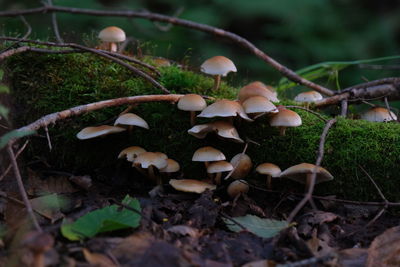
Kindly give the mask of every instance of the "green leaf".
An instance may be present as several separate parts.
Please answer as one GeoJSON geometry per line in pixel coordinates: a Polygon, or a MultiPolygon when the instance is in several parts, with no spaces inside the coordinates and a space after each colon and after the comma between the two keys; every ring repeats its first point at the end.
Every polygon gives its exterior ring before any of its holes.
{"type": "Polygon", "coordinates": [[[3,117],[7,119],[8,117],[9,110],[4,106],[0,104],[0,120],[2,116],[3,117]]]}
{"type": "MultiPolygon", "coordinates": [[[[265,238],[269,238],[274,236],[278,233],[283,229],[289,227],[287,221],[281,221],[270,219],[265,219],[252,215],[248,215],[241,217],[234,217],[233,219],[239,223],[243,226],[249,231],[258,236],[265,238]]],[[[225,223],[230,230],[234,232],[239,232],[244,230],[239,226],[228,219],[223,218],[225,223]]]]}
{"type": "Polygon", "coordinates": [[[20,138],[26,136],[31,135],[35,133],[35,131],[20,131],[14,130],[7,133],[0,137],[0,149],[4,148],[11,139],[20,138]]]}
{"type": "Polygon", "coordinates": [[[4,85],[0,84],[0,93],[9,93],[9,87],[4,85]]]}
{"type": "MultiPolygon", "coordinates": [[[[132,227],[135,228],[139,226],[141,217],[139,213],[114,205],[110,205],[110,206],[90,212],[76,220],[74,223],[68,224],[64,224],[61,228],[62,235],[72,241],[80,240],[88,237],[92,237],[99,233],[123,229],[132,227]]],[[[127,195],[122,202],[124,204],[132,208],[140,211],[140,204],[138,200],[127,195]]]]}

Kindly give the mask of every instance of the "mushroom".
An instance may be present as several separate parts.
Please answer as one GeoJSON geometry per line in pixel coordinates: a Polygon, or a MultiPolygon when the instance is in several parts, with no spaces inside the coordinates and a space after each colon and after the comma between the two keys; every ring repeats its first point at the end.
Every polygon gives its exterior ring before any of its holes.
{"type": "Polygon", "coordinates": [[[233,168],[232,164],[226,161],[217,161],[209,164],[207,168],[207,173],[211,174],[215,174],[214,179],[213,179],[215,184],[219,185],[221,184],[221,180],[222,172],[224,172],[231,171],[233,168]]]}
{"type": "Polygon", "coordinates": [[[196,193],[200,194],[207,190],[215,190],[216,186],[201,181],[190,179],[184,179],[180,180],[174,179],[170,179],[169,183],[173,188],[179,191],[187,192],[196,193]]]}
{"type": "Polygon", "coordinates": [[[249,187],[248,183],[244,180],[234,180],[227,188],[227,192],[230,197],[234,198],[241,194],[244,194],[248,192],[249,191],[249,187]]]}
{"type": "Polygon", "coordinates": [[[211,132],[216,132],[217,135],[224,138],[231,140],[235,142],[243,143],[244,142],[240,137],[236,129],[231,123],[223,121],[217,121],[205,124],[197,125],[188,130],[188,133],[196,137],[197,138],[201,139],[205,138],[208,133],[211,132]]]}
{"type": "Polygon", "coordinates": [[[119,43],[125,41],[126,37],[125,32],[120,28],[115,26],[112,26],[105,28],[99,33],[98,38],[103,42],[107,44],[108,48],[107,50],[111,51],[112,52],[117,52],[117,43],[119,43]]]}
{"type": "Polygon", "coordinates": [[[187,94],[180,98],[177,105],[178,109],[186,111],[190,111],[190,122],[192,126],[196,123],[195,122],[196,111],[201,111],[205,109],[207,105],[206,101],[199,95],[195,94],[187,94]]]}
{"type": "Polygon", "coordinates": [[[23,239],[22,244],[32,252],[33,256],[33,262],[31,266],[36,267],[44,267],[45,265],[45,259],[44,254],[51,249],[54,245],[54,238],[48,233],[36,231],[31,231],[26,234],[23,239]]]}
{"type": "Polygon", "coordinates": [[[172,159],[166,159],[167,161],[167,166],[159,170],[160,173],[167,173],[167,175],[168,175],[172,173],[178,172],[180,170],[180,166],[178,162],[172,159]]]}
{"type": "Polygon", "coordinates": [[[103,125],[101,126],[87,127],[83,129],[76,135],[78,139],[82,140],[89,139],[101,136],[104,136],[109,134],[121,132],[127,130],[124,128],[114,126],[104,125],[103,125]]]}
{"type": "Polygon", "coordinates": [[[125,125],[129,126],[129,132],[131,132],[134,125],[142,128],[149,129],[149,126],[145,120],[144,120],[139,116],[135,114],[131,113],[126,113],[118,117],[114,124],[115,125],[125,125]]]}
{"type": "Polygon", "coordinates": [[[153,152],[143,152],[136,157],[133,163],[134,168],[138,168],[140,167],[144,169],[147,169],[147,174],[149,178],[156,181],[158,185],[161,185],[162,183],[161,177],[155,175],[155,172],[154,167],[158,169],[159,170],[166,167],[168,164],[165,154],[158,152],[159,153],[153,152]]]}
{"type": "Polygon", "coordinates": [[[305,191],[307,191],[309,187],[311,182],[312,174],[315,170],[316,175],[315,180],[315,184],[331,180],[334,178],[327,170],[321,167],[308,163],[300,163],[302,164],[295,165],[287,169],[280,174],[280,177],[286,177],[295,181],[305,184],[305,191]]]}
{"type": "Polygon", "coordinates": [[[165,58],[160,57],[156,57],[154,58],[153,59],[153,63],[158,67],[166,67],[171,66],[171,64],[170,60],[169,60],[165,58]]]}
{"type": "Polygon", "coordinates": [[[232,158],[230,162],[235,169],[231,175],[232,178],[237,179],[242,179],[246,177],[250,172],[253,166],[251,159],[248,155],[243,153],[239,153],[232,158]]]}
{"type": "Polygon", "coordinates": [[[270,121],[270,125],[274,127],[278,127],[280,131],[280,135],[284,137],[286,129],[288,127],[296,127],[301,125],[302,123],[301,117],[295,112],[287,109],[282,106],[277,107],[279,111],[278,113],[273,115],[270,121]]]}
{"type": "Polygon", "coordinates": [[[242,118],[248,121],[253,121],[247,115],[243,109],[243,108],[238,102],[224,99],[223,100],[219,100],[210,105],[203,110],[197,117],[209,118],[218,117],[235,117],[238,115],[242,118]]]}
{"type": "Polygon", "coordinates": [[[397,116],[391,111],[385,108],[379,107],[373,107],[366,112],[361,115],[361,119],[373,122],[386,122],[390,121],[397,120],[397,116]]]}
{"type": "Polygon", "coordinates": [[[132,162],[133,162],[136,157],[140,154],[144,152],[146,152],[146,150],[138,146],[131,146],[124,149],[119,153],[118,158],[121,158],[126,157],[127,161],[132,162]]]}
{"type": "Polygon", "coordinates": [[[263,113],[277,113],[278,111],[277,107],[270,101],[266,98],[261,96],[252,96],[254,97],[247,98],[242,104],[244,111],[248,114],[252,114],[257,116],[258,114],[263,113]]]}
{"type": "Polygon", "coordinates": [[[313,91],[309,91],[301,93],[300,93],[296,96],[294,100],[298,102],[306,103],[306,107],[308,108],[310,103],[312,103],[323,99],[323,97],[319,92],[313,91]]]}
{"type": "Polygon", "coordinates": [[[235,72],[237,71],[236,67],[233,62],[229,59],[223,56],[214,56],[214,57],[207,59],[201,66],[201,71],[204,73],[209,74],[214,76],[214,83],[213,90],[218,90],[218,89],[220,85],[221,76],[225,76],[230,72],[235,72]]]}
{"type": "Polygon", "coordinates": [[[267,175],[267,188],[270,189],[272,188],[271,181],[272,183],[272,178],[276,178],[280,177],[281,171],[281,169],[276,165],[272,163],[262,163],[264,164],[260,164],[256,169],[256,172],[263,175],[267,175]]]}
{"type": "Polygon", "coordinates": [[[276,92],[272,91],[274,89],[270,86],[267,86],[261,82],[256,81],[249,84],[241,88],[239,92],[238,97],[239,101],[242,103],[247,99],[251,97],[257,96],[261,96],[266,98],[272,102],[279,102],[276,92]]]}
{"type": "Polygon", "coordinates": [[[224,160],[226,159],[224,154],[220,151],[210,146],[206,146],[198,149],[194,152],[192,159],[192,161],[204,162],[206,167],[207,169],[210,161],[219,161],[224,160]]]}

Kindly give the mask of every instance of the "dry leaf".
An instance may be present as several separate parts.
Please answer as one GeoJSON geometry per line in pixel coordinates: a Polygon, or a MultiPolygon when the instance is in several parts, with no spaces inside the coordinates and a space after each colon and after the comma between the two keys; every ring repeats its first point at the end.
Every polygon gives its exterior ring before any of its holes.
{"type": "Polygon", "coordinates": [[[27,192],[31,195],[41,195],[44,193],[55,193],[59,194],[66,193],[73,193],[79,191],[77,188],[73,187],[71,183],[68,178],[69,177],[63,176],[57,176],[59,177],[52,176],[42,179],[37,173],[30,169],[28,169],[28,188],[27,192]]]}
{"type": "Polygon", "coordinates": [[[343,267],[364,267],[366,263],[366,261],[368,254],[367,249],[357,248],[350,248],[352,249],[347,249],[339,251],[338,254],[338,266],[343,267]]]}
{"type": "Polygon", "coordinates": [[[176,234],[181,235],[183,236],[188,235],[194,238],[198,236],[198,230],[195,228],[189,226],[183,225],[176,225],[167,229],[168,232],[171,232],[176,234]]]}
{"type": "Polygon", "coordinates": [[[273,267],[277,265],[277,263],[271,260],[257,260],[259,261],[255,261],[247,263],[241,266],[244,267],[273,267]]]}
{"type": "Polygon", "coordinates": [[[98,253],[93,253],[88,250],[89,249],[83,248],[83,253],[86,260],[89,263],[93,266],[100,267],[117,267],[117,265],[108,257],[102,254],[98,253]]]}
{"type": "Polygon", "coordinates": [[[387,230],[383,233],[375,238],[371,244],[368,250],[367,267],[373,267],[377,266],[382,267],[395,267],[400,266],[400,226],[396,226],[387,230]]]}

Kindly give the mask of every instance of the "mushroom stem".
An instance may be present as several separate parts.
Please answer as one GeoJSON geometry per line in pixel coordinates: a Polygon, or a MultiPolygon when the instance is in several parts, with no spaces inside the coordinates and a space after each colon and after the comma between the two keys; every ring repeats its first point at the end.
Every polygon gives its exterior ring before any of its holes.
{"type": "Polygon", "coordinates": [[[155,172],[154,174],[154,169],[153,165],[150,165],[148,168],[148,175],[150,179],[157,182],[157,185],[161,185],[162,183],[161,179],[159,178],[161,177],[156,177],[155,172]]]}
{"type": "Polygon", "coordinates": [[[213,90],[218,90],[220,85],[221,79],[221,75],[214,75],[214,83],[213,90]]]}
{"type": "Polygon", "coordinates": [[[32,266],[35,267],[43,267],[45,266],[44,261],[44,254],[41,252],[36,252],[38,253],[34,253],[34,261],[32,266]]]}
{"type": "Polygon", "coordinates": [[[216,185],[220,185],[221,183],[221,179],[222,173],[220,172],[218,173],[216,173],[214,178],[214,182],[216,185]]]}
{"type": "Polygon", "coordinates": [[[267,175],[267,189],[271,189],[272,187],[272,179],[271,175],[267,175]]]}
{"type": "Polygon", "coordinates": [[[113,42],[110,42],[110,51],[113,52],[117,52],[118,48],[117,50],[117,44],[113,42]]]}
{"type": "Polygon", "coordinates": [[[310,186],[312,178],[312,173],[308,173],[306,177],[305,192],[307,192],[310,186]]]}
{"type": "Polygon", "coordinates": [[[138,165],[135,164],[133,165],[138,172],[145,176],[148,174],[138,165]]]}
{"type": "Polygon", "coordinates": [[[196,117],[196,112],[194,111],[190,111],[190,120],[191,126],[194,126],[195,125],[196,117]]]}
{"type": "Polygon", "coordinates": [[[285,136],[286,127],[282,126],[280,127],[279,128],[280,132],[280,136],[285,136]]]}

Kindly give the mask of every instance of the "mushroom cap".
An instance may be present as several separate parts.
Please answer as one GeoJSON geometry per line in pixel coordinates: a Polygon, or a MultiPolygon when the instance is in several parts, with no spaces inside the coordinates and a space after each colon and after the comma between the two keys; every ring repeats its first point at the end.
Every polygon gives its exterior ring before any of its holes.
{"type": "Polygon", "coordinates": [[[136,157],[134,161],[134,165],[140,165],[142,169],[143,168],[146,169],[150,166],[154,166],[158,169],[160,169],[165,168],[168,164],[168,163],[166,159],[163,155],[160,155],[164,153],[147,152],[143,152],[136,157]]]}
{"type": "Polygon", "coordinates": [[[125,33],[121,28],[114,26],[109,26],[111,27],[107,27],[100,31],[98,38],[102,40],[104,42],[121,42],[125,41],[126,37],[125,33]]]}
{"type": "Polygon", "coordinates": [[[236,142],[242,143],[244,142],[240,137],[236,129],[231,123],[224,121],[217,121],[209,123],[198,125],[193,126],[192,128],[188,130],[188,133],[196,137],[197,138],[201,139],[205,138],[208,133],[210,132],[214,132],[221,137],[229,139],[236,142]]]}
{"type": "Polygon", "coordinates": [[[192,161],[198,161],[202,162],[217,161],[224,160],[226,159],[224,154],[221,151],[210,146],[206,146],[198,149],[194,152],[192,159],[192,161]]]}
{"type": "Polygon", "coordinates": [[[272,126],[279,127],[296,127],[301,125],[302,123],[301,117],[295,112],[284,108],[280,108],[278,113],[274,115],[273,116],[270,121],[270,125],[272,126]]]}
{"type": "Polygon", "coordinates": [[[203,62],[201,66],[201,71],[204,73],[212,75],[220,75],[225,76],[230,72],[235,72],[237,71],[236,67],[233,62],[229,59],[223,56],[215,56],[211,58],[210,58],[203,62]]]}
{"type": "Polygon", "coordinates": [[[184,179],[180,180],[174,179],[170,179],[169,183],[173,188],[179,191],[197,193],[202,193],[207,189],[211,190],[215,190],[216,186],[201,181],[190,179],[184,179]]]}
{"type": "Polygon", "coordinates": [[[170,60],[169,60],[165,58],[159,57],[155,57],[157,58],[153,58],[153,63],[158,67],[164,67],[171,66],[171,64],[170,60]]]}
{"type": "Polygon", "coordinates": [[[211,163],[207,168],[207,173],[219,173],[229,171],[231,171],[233,168],[232,164],[226,161],[218,161],[211,163]]]}
{"type": "Polygon", "coordinates": [[[168,158],[168,157],[165,153],[159,152],[153,152],[161,158],[167,160],[168,158]]]}
{"type": "Polygon", "coordinates": [[[208,106],[196,117],[212,118],[215,117],[234,117],[238,115],[242,118],[248,121],[253,121],[247,115],[244,111],[243,108],[238,102],[224,99],[223,100],[219,100],[208,106]]]}
{"type": "Polygon", "coordinates": [[[395,120],[397,120],[397,116],[391,111],[388,111],[388,109],[380,107],[373,107],[366,112],[361,115],[361,119],[362,119],[373,122],[385,122],[395,120]]]}
{"type": "Polygon", "coordinates": [[[262,112],[269,113],[277,113],[278,111],[277,107],[270,101],[266,98],[262,96],[252,96],[254,97],[247,98],[242,104],[244,110],[247,114],[252,113],[258,113],[262,112]]]}
{"type": "Polygon", "coordinates": [[[178,109],[186,111],[201,111],[206,108],[207,104],[205,100],[199,95],[195,94],[187,94],[180,98],[177,105],[178,109]]]}
{"type": "Polygon", "coordinates": [[[119,153],[118,158],[122,158],[126,156],[127,161],[133,162],[136,157],[140,154],[146,152],[146,150],[141,147],[137,146],[131,146],[124,149],[119,153]]]}
{"type": "Polygon", "coordinates": [[[87,139],[93,138],[110,134],[115,133],[121,132],[126,130],[125,128],[117,127],[116,126],[102,125],[103,126],[87,127],[83,129],[76,135],[78,139],[82,140],[87,139]]]}
{"type": "Polygon", "coordinates": [[[281,171],[281,169],[276,165],[272,163],[263,163],[256,167],[256,172],[261,173],[259,174],[269,175],[273,177],[280,177],[281,171]]]}
{"type": "Polygon", "coordinates": [[[132,113],[126,113],[118,117],[114,124],[115,125],[129,125],[141,127],[147,129],[149,129],[149,124],[148,126],[147,122],[137,115],[132,113]]]}
{"type": "MultiPolygon", "coordinates": [[[[300,163],[302,164],[295,165],[287,169],[280,174],[280,177],[286,177],[293,180],[301,183],[306,184],[307,178],[307,174],[311,174],[316,166],[316,165],[308,163],[300,163]]],[[[317,167],[316,172],[316,177],[315,184],[317,184],[326,181],[332,180],[334,177],[325,169],[321,167],[317,167]]]]}
{"type": "Polygon", "coordinates": [[[318,101],[323,99],[323,97],[319,92],[313,91],[308,91],[306,92],[300,93],[296,96],[294,100],[298,102],[307,102],[309,103],[318,101]]]}
{"type": "Polygon", "coordinates": [[[180,170],[180,166],[178,162],[172,159],[167,159],[167,166],[159,170],[161,172],[165,173],[169,173],[178,172],[180,170]]]}
{"type": "Polygon", "coordinates": [[[239,92],[238,97],[239,101],[242,103],[247,99],[254,96],[262,96],[266,98],[272,102],[279,102],[279,100],[277,97],[277,93],[271,90],[273,88],[272,87],[264,85],[263,83],[259,82],[253,82],[241,88],[239,92]]]}
{"type": "Polygon", "coordinates": [[[233,198],[237,196],[238,194],[243,193],[247,193],[249,190],[249,186],[247,182],[243,180],[235,180],[228,186],[227,191],[228,195],[233,198]]]}
{"type": "Polygon", "coordinates": [[[246,154],[239,153],[232,158],[230,162],[233,166],[237,166],[231,176],[232,178],[237,179],[242,179],[247,176],[250,172],[253,166],[253,164],[250,157],[246,154]]]}

